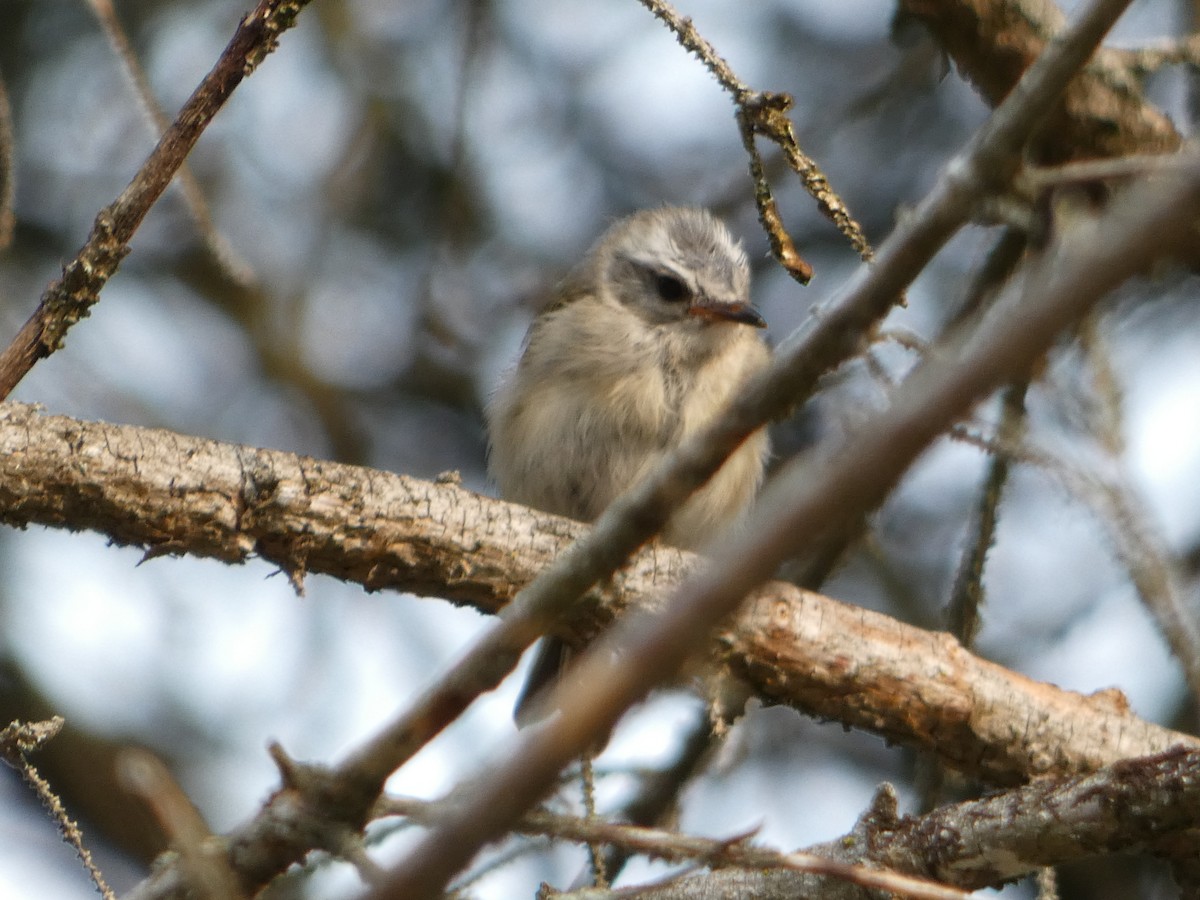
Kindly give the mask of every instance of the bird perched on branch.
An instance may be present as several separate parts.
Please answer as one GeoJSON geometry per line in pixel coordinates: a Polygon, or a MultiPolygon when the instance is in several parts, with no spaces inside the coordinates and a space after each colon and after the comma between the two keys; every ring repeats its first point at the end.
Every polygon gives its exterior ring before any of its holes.
{"type": "MultiPolygon", "coordinates": [[[[555,298],[530,326],[520,362],[492,398],[487,410],[490,445],[489,469],[504,499],[589,522],[689,436],[715,420],[752,374],[766,366],[770,355],[758,332],[766,323],[749,302],[749,270],[743,249],[721,222],[704,209],[668,207],[639,212],[612,224],[560,286],[555,298]]],[[[759,487],[768,450],[767,434],[759,430],[740,447],[706,485],[673,514],[663,534],[664,541],[682,548],[697,550],[742,516],[759,487]]],[[[520,725],[540,718],[537,699],[567,663],[566,644],[554,638],[544,640],[515,714],[520,725]]]]}

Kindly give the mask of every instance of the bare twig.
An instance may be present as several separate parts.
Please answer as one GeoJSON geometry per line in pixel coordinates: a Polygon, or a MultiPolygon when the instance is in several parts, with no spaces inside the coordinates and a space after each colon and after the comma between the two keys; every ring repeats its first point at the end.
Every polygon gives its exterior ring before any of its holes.
{"type": "MultiPolygon", "coordinates": [[[[637,791],[611,818],[641,826],[660,826],[672,818],[683,790],[702,769],[704,763],[719,740],[713,733],[706,713],[689,726],[675,760],[663,769],[641,774],[637,791]]],[[[615,879],[628,860],[630,853],[619,844],[610,844],[605,854],[605,867],[611,878],[615,879]]]]}
{"type": "Polygon", "coordinates": [[[16,171],[15,146],[11,105],[4,80],[0,76],[0,250],[6,249],[11,245],[15,230],[15,212],[14,208],[16,171]]]}
{"type": "MultiPolygon", "coordinates": [[[[902,873],[849,864],[830,857],[807,852],[785,853],[750,844],[747,836],[724,840],[698,837],[641,826],[614,824],[592,819],[579,819],[531,811],[516,824],[515,830],[528,834],[540,834],[573,840],[586,844],[614,844],[634,852],[674,862],[697,861],[714,868],[739,867],[758,869],[785,869],[839,879],[866,889],[881,890],[917,900],[956,900],[967,896],[962,891],[902,873]]],[[[379,814],[409,816],[426,823],[436,824],[444,808],[437,804],[406,798],[393,797],[380,801],[379,814]]]]}
{"type": "MultiPolygon", "coordinates": [[[[968,524],[965,544],[959,562],[947,607],[947,627],[966,648],[973,648],[981,623],[981,613],[984,601],[984,565],[995,540],[1000,508],[1013,458],[1009,453],[993,453],[988,460],[987,471],[968,524]]],[[[1002,395],[997,440],[1006,446],[1019,446],[1026,424],[1025,397],[1029,382],[1021,380],[1006,388],[1002,395]]],[[[945,780],[945,769],[934,755],[925,754],[917,759],[916,779],[921,785],[921,810],[930,810],[941,804],[941,796],[945,780]]]]}
{"type": "Polygon", "coordinates": [[[1094,476],[1073,479],[1076,491],[1096,511],[1108,534],[1118,558],[1127,571],[1140,599],[1151,613],[1173,654],[1180,663],[1193,698],[1200,698],[1200,630],[1182,594],[1175,566],[1163,549],[1164,543],[1145,507],[1117,464],[1117,473],[1102,477],[1094,476]]]}
{"type": "Polygon", "coordinates": [[[115,896],[109,887],[86,846],[78,824],[71,819],[59,798],[50,785],[27,759],[26,754],[35,751],[60,732],[65,722],[60,716],[47,721],[30,723],[12,722],[0,730],[0,759],[19,772],[27,784],[32,788],[55,823],[64,841],[72,846],[101,895],[107,900],[115,900],[115,896]]]}
{"type": "Polygon", "coordinates": [[[1019,174],[1018,187],[1021,192],[1035,197],[1047,190],[1066,185],[1123,180],[1168,171],[1174,165],[1172,154],[1135,154],[1120,157],[1072,162],[1057,166],[1027,167],[1019,174]]]}
{"type": "Polygon", "coordinates": [[[129,250],[127,244],[153,204],[159,198],[206,127],[240,82],[276,47],[280,34],[290,28],[308,0],[261,0],[255,9],[244,17],[213,69],[208,73],[122,194],[98,214],[88,239],[73,261],[64,267],[62,278],[46,288],[38,307],[0,357],[0,398],[6,397],[35,363],[60,348],[70,327],[88,315],[100,292],[129,250]]]}
{"type": "MultiPolygon", "coordinates": [[[[749,151],[754,146],[754,136],[761,135],[776,143],[781,149],[791,168],[797,173],[806,191],[817,201],[818,207],[837,227],[864,261],[871,261],[873,257],[871,246],[859,224],[851,215],[844,202],[831,186],[816,162],[801,150],[788,112],[792,102],[788,95],[764,93],[755,95],[739,106],[739,123],[743,136],[743,142],[749,151]]],[[[756,152],[751,152],[752,173],[756,180],[756,197],[763,193],[770,197],[762,167],[756,152]]],[[[765,226],[773,225],[773,219],[767,212],[760,211],[765,226]]],[[[807,277],[798,279],[806,283],[807,277]]]]}
{"type": "MultiPolygon", "coordinates": [[[[207,249],[226,278],[234,285],[247,288],[255,282],[255,276],[249,264],[217,229],[203,192],[190,167],[185,161],[178,166],[177,179],[187,207],[207,249]]],[[[170,126],[170,121],[158,101],[147,77],[117,17],[112,0],[87,0],[121,62],[156,136],[165,133],[170,126]]]]}
{"type": "Polygon", "coordinates": [[[640,0],[646,8],[669,27],[681,45],[699,59],[732,97],[737,108],[737,118],[755,186],[755,197],[761,222],[769,238],[775,257],[789,274],[802,284],[807,284],[812,275],[811,267],[800,256],[782,223],[755,141],[755,135],[763,135],[780,146],[788,162],[823,213],[831,219],[865,261],[872,259],[870,245],[857,222],[851,217],[844,203],[832,188],[816,163],[801,150],[788,113],[793,103],[789,95],[754,91],[738,78],[710,42],[699,33],[690,19],[682,16],[665,0],[640,0]]]}
{"type": "MultiPolygon", "coordinates": [[[[967,648],[972,647],[980,625],[980,612],[983,601],[983,571],[986,557],[994,542],[1000,504],[1009,473],[1010,458],[1006,453],[992,456],[968,529],[968,538],[959,565],[948,606],[948,622],[950,630],[967,648]]],[[[1025,423],[1025,395],[1028,385],[1024,380],[1006,388],[1003,395],[998,433],[1002,441],[1018,445],[1025,423]]]]}
{"type": "MultiPolygon", "coordinates": [[[[580,780],[582,789],[584,814],[587,821],[594,822],[598,821],[595,793],[596,784],[593,763],[593,750],[583,753],[580,760],[581,766],[580,780]]],[[[609,876],[606,868],[602,845],[598,842],[587,842],[591,883],[600,888],[607,888],[610,884],[609,876]]]]}
{"type": "MultiPolygon", "coordinates": [[[[885,791],[851,833],[806,849],[799,857],[882,867],[884,876],[891,873],[937,879],[947,886],[934,890],[975,889],[998,885],[1053,865],[1091,858],[1100,847],[1108,851],[1165,850],[1172,838],[1200,826],[1200,750],[1177,750],[1149,757],[1121,761],[1086,776],[1052,778],[979,799],[949,805],[922,816],[896,816],[894,796],[885,791]]],[[[517,832],[586,842],[601,841],[668,861],[696,860],[710,867],[753,865],[761,876],[787,865],[788,855],[748,847],[744,842],[712,841],[666,831],[595,822],[538,811],[525,814],[513,826],[517,832]],[[763,854],[752,863],[742,853],[763,854]]],[[[380,804],[379,815],[402,815],[432,828],[451,811],[446,803],[387,796],[380,804]]],[[[811,896],[822,887],[812,876],[827,874],[820,869],[797,868],[787,891],[777,876],[772,879],[776,896],[811,896]]],[[[660,894],[651,886],[637,895],[655,899],[660,894]]],[[[590,892],[570,894],[583,900],[590,892]]],[[[832,896],[859,896],[848,892],[832,896]]]]}
{"type": "Polygon", "coordinates": [[[1113,367],[1106,343],[1100,329],[1099,317],[1094,314],[1085,318],[1078,330],[1080,347],[1090,371],[1089,385],[1091,397],[1085,399],[1084,406],[1087,427],[1106,455],[1118,461],[1125,453],[1125,441],[1123,432],[1124,400],[1118,376],[1113,367]]]}
{"type": "Polygon", "coordinates": [[[666,0],[641,0],[642,4],[657,18],[664,22],[676,36],[681,46],[697,57],[714,76],[723,88],[733,96],[735,102],[740,104],[753,93],[734,73],[729,65],[710,42],[701,35],[690,18],[681,16],[666,0]]]}
{"type": "Polygon", "coordinates": [[[959,428],[953,435],[993,454],[996,459],[1014,459],[1046,471],[1093,514],[1103,528],[1118,562],[1124,567],[1138,595],[1155,620],[1173,654],[1178,659],[1194,697],[1200,697],[1200,632],[1187,608],[1176,564],[1164,549],[1164,542],[1135,488],[1130,484],[1122,460],[1121,397],[1116,377],[1102,351],[1094,322],[1085,321],[1080,331],[1082,345],[1093,368],[1092,396],[1083,404],[1088,432],[1105,456],[1107,466],[1088,468],[1039,448],[1019,443],[1002,432],[989,439],[959,428]]]}
{"type": "MultiPolygon", "coordinates": [[[[1167,856],[1177,851],[1180,860],[1194,861],[1194,830],[1200,823],[1195,804],[1200,752],[1177,750],[1147,758],[1124,760],[1086,777],[1047,779],[978,800],[949,805],[922,816],[895,816],[893,796],[879,799],[851,833],[806,850],[812,853],[880,865],[890,870],[927,876],[962,889],[994,887],[1058,863],[1076,862],[1095,857],[1099,851],[1149,852],[1167,856]]],[[[807,876],[766,871],[744,879],[736,896],[820,896],[835,900],[858,900],[861,894],[817,884],[807,876]]],[[[723,896],[722,871],[703,878],[709,895],[723,896]]],[[[642,896],[647,900],[680,896],[651,890],[642,896]]]]}
{"type": "MultiPolygon", "coordinates": [[[[802,284],[807,284],[813,275],[811,267],[799,254],[783,223],[767,177],[765,167],[755,141],[755,128],[744,107],[739,107],[737,117],[744,148],[748,155],[751,175],[755,188],[755,199],[761,223],[768,236],[774,256],[789,275],[802,284]]],[[[814,165],[808,172],[819,172],[814,165]]],[[[822,209],[829,208],[823,204],[822,209]]]]}

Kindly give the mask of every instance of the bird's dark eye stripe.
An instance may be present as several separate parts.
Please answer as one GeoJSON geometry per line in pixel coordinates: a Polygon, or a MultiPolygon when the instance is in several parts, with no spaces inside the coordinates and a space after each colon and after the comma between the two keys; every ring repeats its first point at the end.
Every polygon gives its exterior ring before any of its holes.
{"type": "Polygon", "coordinates": [[[656,276],[655,285],[657,292],[661,299],[671,302],[687,300],[689,296],[688,288],[680,279],[672,275],[663,273],[656,276]]]}

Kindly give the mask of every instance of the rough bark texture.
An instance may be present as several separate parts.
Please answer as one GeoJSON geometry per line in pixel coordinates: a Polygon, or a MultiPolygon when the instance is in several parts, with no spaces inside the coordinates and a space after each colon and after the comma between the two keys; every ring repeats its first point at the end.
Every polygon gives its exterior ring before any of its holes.
{"type": "MultiPolygon", "coordinates": [[[[1151,850],[1164,854],[1176,845],[1182,858],[1194,858],[1194,829],[1200,822],[1200,755],[1195,751],[1175,751],[1152,757],[1122,761],[1091,775],[1048,779],[981,799],[947,805],[922,816],[898,816],[895,792],[886,784],[850,834],[805,850],[827,858],[929,878],[967,890],[1000,885],[1047,866],[1079,861],[1107,853],[1151,850]]],[[[694,898],[786,898],[818,896],[826,900],[858,900],[879,896],[854,884],[800,871],[729,868],[671,882],[638,895],[653,900],[682,900],[694,898]]]]}
{"type": "MultiPolygon", "coordinates": [[[[143,546],[150,555],[189,554],[240,563],[259,555],[298,577],[317,571],[374,589],[386,588],[443,597],[493,614],[586,528],[578,523],[486,498],[449,483],[434,483],[374,470],[145,429],[42,415],[30,405],[5,404],[0,411],[0,522],[94,529],[119,543],[143,546]]],[[[1015,783],[1037,774],[1087,771],[1123,758],[1159,752],[1178,745],[1199,746],[1197,739],[1147,723],[1132,714],[1117,691],[1087,697],[1029,679],[971,655],[947,634],[928,632],[867,610],[776,582],[751,595],[740,616],[717,637],[717,657],[764,698],[934,752],[948,765],[998,783],[1015,783]]],[[[695,557],[657,545],[640,553],[629,567],[581,604],[564,637],[592,637],[628,605],[653,603],[664,589],[678,582],[695,557]]]]}

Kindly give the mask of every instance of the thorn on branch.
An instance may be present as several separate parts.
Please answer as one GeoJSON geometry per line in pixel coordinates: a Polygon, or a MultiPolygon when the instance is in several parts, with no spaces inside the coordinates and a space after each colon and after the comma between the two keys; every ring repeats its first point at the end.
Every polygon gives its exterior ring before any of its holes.
{"type": "Polygon", "coordinates": [[[271,741],[268,745],[268,754],[278,770],[283,788],[302,792],[313,783],[312,774],[316,768],[298,762],[289,755],[279,742],[271,741]]]}

